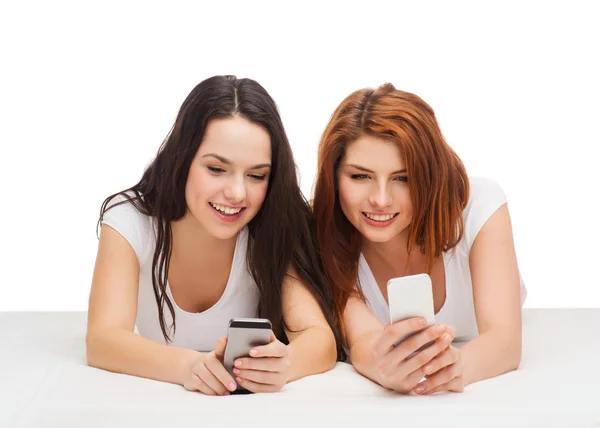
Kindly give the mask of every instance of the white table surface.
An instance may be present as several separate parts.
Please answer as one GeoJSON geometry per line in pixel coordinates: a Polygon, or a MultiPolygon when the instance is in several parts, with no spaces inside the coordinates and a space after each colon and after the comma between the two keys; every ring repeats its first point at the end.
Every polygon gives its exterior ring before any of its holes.
{"type": "Polygon", "coordinates": [[[0,427],[202,427],[225,426],[247,427],[290,426],[364,426],[402,427],[427,426],[513,427],[517,426],[600,427],[600,309],[524,309],[523,355],[520,370],[468,386],[462,394],[451,393],[428,396],[400,395],[386,390],[357,374],[350,365],[339,362],[331,372],[305,378],[289,384],[280,393],[221,397],[210,397],[190,392],[179,386],[90,368],[85,363],[86,314],[82,312],[0,312],[0,427]]]}

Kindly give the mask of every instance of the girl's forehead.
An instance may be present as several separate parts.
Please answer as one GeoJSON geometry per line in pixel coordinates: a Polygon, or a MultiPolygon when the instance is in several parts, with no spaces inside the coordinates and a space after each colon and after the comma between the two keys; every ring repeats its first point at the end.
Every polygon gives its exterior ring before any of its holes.
{"type": "Polygon", "coordinates": [[[206,129],[204,137],[198,151],[199,157],[205,157],[212,155],[213,160],[216,159],[226,163],[245,165],[251,165],[271,163],[271,140],[267,131],[260,126],[240,117],[234,117],[232,118],[215,119],[210,121],[206,129]]]}
{"type": "Polygon", "coordinates": [[[348,144],[343,161],[345,165],[359,166],[368,169],[379,172],[385,172],[386,170],[395,171],[400,170],[405,168],[405,163],[399,147],[395,142],[372,136],[361,136],[360,138],[348,144]]]}

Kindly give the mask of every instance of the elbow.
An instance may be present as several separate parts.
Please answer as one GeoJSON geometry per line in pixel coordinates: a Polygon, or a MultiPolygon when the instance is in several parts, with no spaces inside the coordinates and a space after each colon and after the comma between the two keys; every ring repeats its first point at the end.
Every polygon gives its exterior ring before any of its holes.
{"type": "Polygon", "coordinates": [[[338,354],[337,351],[337,344],[334,336],[330,329],[322,329],[322,333],[324,337],[321,356],[319,365],[316,371],[319,373],[323,373],[333,369],[337,361],[338,354]]]}
{"type": "Polygon", "coordinates": [[[328,371],[334,368],[338,360],[338,349],[336,345],[336,341],[334,339],[331,346],[331,348],[327,354],[326,365],[326,371],[328,371]]]}
{"type": "Polygon", "coordinates": [[[102,357],[103,341],[101,333],[88,331],[86,335],[86,362],[89,367],[102,368],[102,357]]]}
{"type": "Polygon", "coordinates": [[[320,365],[316,369],[314,374],[320,374],[325,373],[333,369],[334,368],[337,361],[337,350],[332,353],[333,354],[327,353],[327,354],[322,360],[320,365]]]}
{"type": "Polygon", "coordinates": [[[522,345],[521,341],[519,341],[513,345],[510,353],[510,357],[509,359],[510,363],[509,367],[509,371],[513,371],[518,369],[520,367],[522,356],[522,345]]]}
{"type": "Polygon", "coordinates": [[[86,362],[88,366],[98,368],[97,359],[97,337],[89,331],[86,335],[86,362]]]}
{"type": "Polygon", "coordinates": [[[288,346],[290,353],[290,373],[287,382],[291,382],[302,378],[306,376],[321,374],[330,370],[335,366],[337,359],[337,353],[336,342],[330,329],[326,329],[319,327],[311,327],[309,336],[305,336],[306,340],[298,341],[298,338],[292,340],[288,346]]]}
{"type": "Polygon", "coordinates": [[[322,372],[326,372],[334,368],[338,358],[337,345],[335,338],[332,332],[328,331],[328,339],[324,348],[323,362],[322,367],[322,372]]]}
{"type": "Polygon", "coordinates": [[[522,342],[521,335],[518,335],[518,337],[505,338],[504,354],[503,352],[504,357],[505,365],[506,372],[510,372],[518,369],[520,365],[521,361],[522,353],[522,342]]]}
{"type": "Polygon", "coordinates": [[[510,372],[518,369],[521,363],[522,351],[522,332],[520,328],[513,328],[509,329],[499,329],[489,333],[494,336],[490,336],[497,345],[497,368],[503,373],[510,372]]]}

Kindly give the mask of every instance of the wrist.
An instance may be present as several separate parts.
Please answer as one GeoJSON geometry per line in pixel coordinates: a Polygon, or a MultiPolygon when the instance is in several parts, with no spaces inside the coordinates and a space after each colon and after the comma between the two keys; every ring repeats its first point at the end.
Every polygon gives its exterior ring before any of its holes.
{"type": "Polygon", "coordinates": [[[180,351],[178,355],[177,362],[175,365],[176,369],[176,382],[183,386],[187,380],[192,369],[192,368],[197,360],[202,354],[199,352],[184,348],[179,348],[180,351]]]}
{"type": "Polygon", "coordinates": [[[368,343],[363,347],[361,342],[357,342],[350,350],[350,358],[355,368],[359,373],[387,389],[391,389],[387,384],[386,380],[379,369],[378,365],[379,365],[377,356],[372,346],[368,343]]]}
{"type": "Polygon", "coordinates": [[[294,358],[293,349],[294,347],[289,344],[285,345],[288,353],[287,356],[289,363],[289,367],[286,372],[285,375],[285,382],[286,384],[292,380],[296,379],[297,373],[296,375],[295,370],[297,370],[297,366],[294,363],[294,358]]]}
{"type": "Polygon", "coordinates": [[[470,373],[468,369],[469,367],[468,362],[465,358],[465,354],[464,350],[459,348],[458,351],[460,355],[460,361],[462,376],[463,386],[466,386],[472,383],[473,383],[472,377],[472,373],[470,373]]]}

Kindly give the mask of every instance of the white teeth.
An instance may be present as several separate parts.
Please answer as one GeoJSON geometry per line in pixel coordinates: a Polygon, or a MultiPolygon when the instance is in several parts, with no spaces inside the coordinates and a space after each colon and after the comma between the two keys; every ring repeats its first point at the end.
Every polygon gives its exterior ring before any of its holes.
{"type": "Polygon", "coordinates": [[[396,214],[380,215],[376,215],[369,213],[364,213],[367,217],[373,220],[378,221],[386,221],[392,219],[395,215],[396,214]]]}
{"type": "Polygon", "coordinates": [[[216,208],[215,209],[228,215],[232,215],[236,214],[240,212],[242,208],[230,208],[222,205],[211,203],[210,203],[212,207],[216,208]]]}

